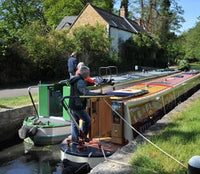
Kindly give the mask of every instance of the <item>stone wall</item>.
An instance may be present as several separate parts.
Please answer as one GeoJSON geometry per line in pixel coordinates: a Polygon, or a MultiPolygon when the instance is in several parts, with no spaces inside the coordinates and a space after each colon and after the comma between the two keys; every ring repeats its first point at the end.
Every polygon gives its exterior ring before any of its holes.
{"type": "Polygon", "coordinates": [[[24,118],[27,116],[35,115],[35,114],[34,110],[33,105],[28,105],[20,107],[17,108],[4,110],[0,111],[0,142],[8,141],[9,140],[16,136],[18,136],[18,129],[22,126],[24,118]]]}
{"type": "Polygon", "coordinates": [[[99,24],[105,25],[105,27],[107,23],[104,20],[94,9],[91,5],[88,5],[80,15],[73,25],[71,29],[73,30],[75,28],[82,26],[89,25],[94,26],[98,23],[99,24]]]}

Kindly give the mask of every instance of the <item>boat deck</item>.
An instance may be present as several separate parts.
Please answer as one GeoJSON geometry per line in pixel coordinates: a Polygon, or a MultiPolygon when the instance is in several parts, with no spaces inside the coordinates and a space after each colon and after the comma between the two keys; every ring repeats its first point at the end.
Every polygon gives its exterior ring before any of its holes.
{"type": "Polygon", "coordinates": [[[179,73],[171,75],[164,77],[159,78],[147,81],[146,83],[142,83],[136,84],[132,86],[110,92],[107,92],[107,94],[113,95],[115,96],[110,98],[114,100],[119,100],[136,99],[141,98],[141,95],[135,96],[131,96],[132,91],[137,90],[145,90],[149,92],[147,92],[142,94],[142,97],[145,97],[159,92],[174,87],[179,84],[182,83],[190,78],[194,76],[195,72],[193,73],[186,73],[182,72],[180,73],[179,73]],[[122,92],[125,95],[123,96],[122,97],[122,92]],[[126,94],[127,92],[127,96],[126,94]],[[131,97],[128,97],[129,96],[131,97]]]}
{"type": "MultiPolygon", "coordinates": [[[[179,71],[171,71],[173,70],[165,71],[161,71],[151,70],[153,71],[144,72],[138,71],[134,71],[124,74],[116,74],[112,75],[114,74],[103,76],[101,77],[106,79],[110,80],[109,79],[116,84],[122,83],[124,82],[136,80],[141,79],[147,78],[155,76],[166,75],[177,73],[179,71]]],[[[99,77],[94,77],[93,79],[95,80],[96,79],[98,80],[99,77]]]]}
{"type": "Polygon", "coordinates": [[[67,153],[72,155],[84,157],[88,157],[88,155],[91,157],[104,157],[104,155],[107,157],[111,155],[119,149],[126,144],[117,144],[112,142],[112,138],[110,137],[96,138],[92,138],[90,142],[84,142],[84,144],[79,144],[77,145],[72,143],[71,140],[71,136],[70,136],[64,140],[63,141],[61,144],[61,149],[67,153]]]}

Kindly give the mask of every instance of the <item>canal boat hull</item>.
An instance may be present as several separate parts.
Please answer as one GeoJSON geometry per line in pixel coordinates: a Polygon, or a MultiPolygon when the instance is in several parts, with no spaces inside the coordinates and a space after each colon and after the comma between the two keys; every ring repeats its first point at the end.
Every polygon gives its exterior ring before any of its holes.
{"type": "Polygon", "coordinates": [[[67,83],[68,82],[63,81],[55,84],[41,84],[37,87],[39,90],[39,98],[38,109],[37,109],[32,96],[31,92],[31,88],[35,87],[36,86],[30,87],[28,88],[28,92],[34,108],[36,114],[33,116],[26,117],[23,122],[22,127],[19,129],[18,134],[21,139],[24,139],[28,137],[33,141],[34,145],[47,145],[58,144],[71,133],[71,124],[68,115],[65,115],[67,114],[63,112],[63,109],[60,103],[60,101],[63,95],[65,95],[69,93],[69,87],[67,83]]]}
{"type": "Polygon", "coordinates": [[[83,144],[79,143],[78,145],[72,143],[71,141],[71,137],[69,136],[68,138],[64,139],[60,146],[61,152],[61,160],[68,159],[74,162],[85,162],[89,164],[92,169],[94,167],[101,162],[103,162],[105,159],[106,158],[110,156],[123,146],[121,145],[113,143],[112,144],[111,138],[107,137],[102,139],[96,138],[91,139],[91,141],[89,142],[84,142],[83,144]]]}
{"type": "Polygon", "coordinates": [[[30,137],[34,144],[35,145],[42,145],[59,144],[65,138],[70,134],[71,130],[70,122],[63,119],[64,118],[58,117],[52,117],[54,116],[48,117],[44,117],[40,116],[39,118],[29,117],[24,120],[23,125],[19,131],[19,134],[20,138],[24,139],[28,137],[30,137]]]}
{"type": "MultiPolygon", "coordinates": [[[[167,81],[167,85],[164,85],[158,82],[164,79],[160,79],[148,83],[148,85],[144,84],[147,90],[152,87],[153,88],[159,88],[158,91],[150,93],[146,95],[136,98],[124,101],[123,102],[123,108],[121,108],[125,114],[124,113],[124,118],[134,127],[142,133],[163,116],[171,110],[178,104],[186,99],[198,89],[200,85],[200,74],[186,74],[184,80],[182,76],[182,82],[179,77],[175,78],[172,76],[167,77],[163,80],[167,81]],[[168,78],[170,80],[166,80],[168,78]]],[[[129,141],[134,139],[138,135],[132,130],[130,130],[130,126],[124,123],[124,138],[129,141]]],[[[179,75],[184,75],[184,73],[179,73],[179,75]]]]}
{"type": "MultiPolygon", "coordinates": [[[[106,93],[110,95],[115,95],[108,98],[98,98],[98,96],[95,98],[90,98],[87,110],[88,110],[89,114],[91,117],[91,130],[87,137],[92,139],[98,137],[110,137],[111,139],[110,144],[117,144],[122,147],[125,144],[133,140],[138,134],[134,129],[141,133],[147,129],[158,120],[162,118],[165,114],[171,110],[178,104],[184,100],[200,88],[200,76],[199,72],[183,72],[155,79],[145,82],[139,83],[116,92],[112,91],[106,93]],[[126,91],[136,91],[140,89],[145,92],[140,95],[135,95],[133,96],[129,94],[125,95],[126,91]]],[[[83,156],[76,146],[67,145],[63,141],[61,144],[61,149],[62,159],[65,158],[72,159],[76,161],[89,162],[89,151],[86,156],[83,156]]],[[[107,155],[104,155],[102,150],[101,154],[103,161],[107,155]]],[[[85,143],[84,148],[86,148],[90,145],[86,144],[85,143]]],[[[96,154],[91,161],[98,157],[96,154]]]]}

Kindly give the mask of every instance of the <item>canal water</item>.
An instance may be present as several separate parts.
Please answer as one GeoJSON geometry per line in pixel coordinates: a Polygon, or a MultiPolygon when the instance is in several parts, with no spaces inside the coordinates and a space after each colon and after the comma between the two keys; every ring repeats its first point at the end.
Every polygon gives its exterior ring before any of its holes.
{"type": "Polygon", "coordinates": [[[0,147],[0,174],[62,174],[62,163],[60,159],[60,145],[38,146],[33,146],[33,145],[30,141],[26,142],[19,141],[15,141],[15,143],[12,143],[6,146],[0,147]]]}

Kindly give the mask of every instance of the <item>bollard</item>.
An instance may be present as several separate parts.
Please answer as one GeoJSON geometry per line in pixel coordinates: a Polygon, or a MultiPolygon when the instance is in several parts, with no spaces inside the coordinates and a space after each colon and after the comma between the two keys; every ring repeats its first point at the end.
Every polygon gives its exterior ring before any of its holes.
{"type": "Polygon", "coordinates": [[[190,159],[188,162],[188,173],[186,174],[200,174],[200,156],[194,156],[191,158],[190,159]]]}

